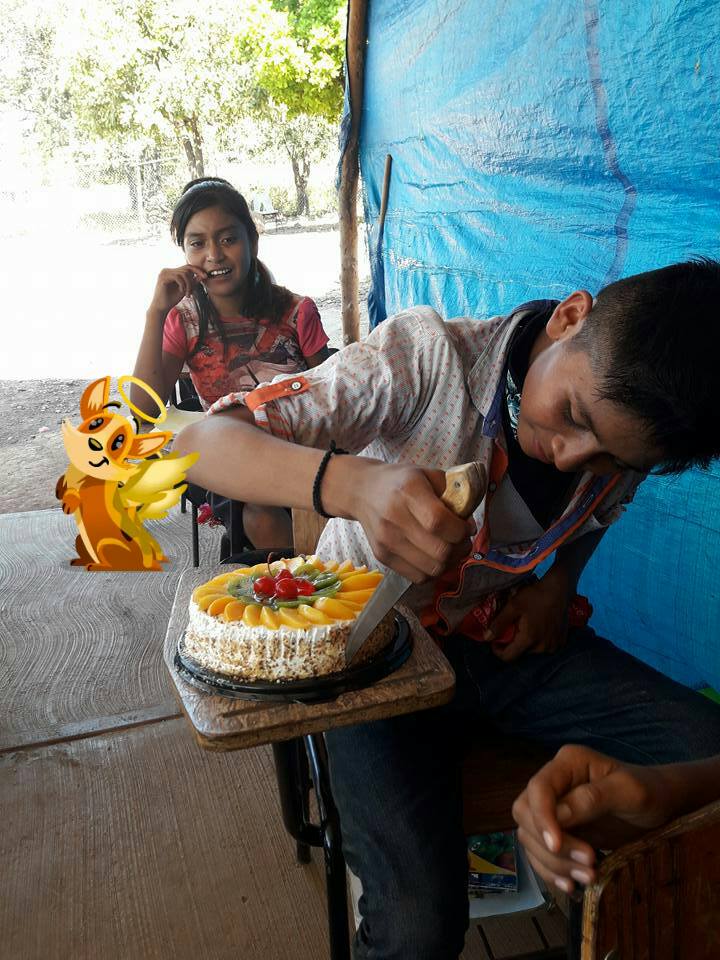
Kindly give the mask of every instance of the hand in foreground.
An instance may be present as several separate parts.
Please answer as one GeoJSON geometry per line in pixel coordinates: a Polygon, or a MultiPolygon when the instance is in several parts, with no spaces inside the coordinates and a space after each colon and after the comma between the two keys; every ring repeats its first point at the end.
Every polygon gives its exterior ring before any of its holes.
{"type": "Polygon", "coordinates": [[[667,771],[672,767],[652,766],[644,767],[621,763],[586,747],[570,745],[561,748],[553,759],[533,777],[513,805],[513,816],[518,826],[518,838],[525,848],[531,865],[549,884],[571,894],[576,882],[585,885],[595,880],[596,848],[612,848],[632,839],[642,832],[662,825],[677,812],[667,771]]]}
{"type": "Polygon", "coordinates": [[[149,310],[158,313],[164,316],[183,299],[191,294],[196,283],[207,280],[207,272],[201,268],[186,264],[176,268],[167,268],[160,271],[149,310]]]}
{"type": "Polygon", "coordinates": [[[568,627],[568,608],[570,589],[568,577],[560,567],[554,566],[540,579],[518,589],[511,597],[491,623],[484,638],[491,643],[493,651],[498,658],[504,661],[513,661],[525,652],[542,653],[553,653],[566,642],[568,627]],[[514,626],[514,631],[509,641],[503,641],[503,634],[514,626]]]}
{"type": "Polygon", "coordinates": [[[380,561],[416,583],[435,578],[467,556],[471,548],[471,537],[475,530],[474,521],[461,519],[445,506],[440,498],[445,489],[445,473],[441,470],[430,470],[404,464],[384,464],[378,461],[366,461],[362,482],[357,484],[358,495],[354,498],[352,514],[362,525],[375,555],[380,561]]]}

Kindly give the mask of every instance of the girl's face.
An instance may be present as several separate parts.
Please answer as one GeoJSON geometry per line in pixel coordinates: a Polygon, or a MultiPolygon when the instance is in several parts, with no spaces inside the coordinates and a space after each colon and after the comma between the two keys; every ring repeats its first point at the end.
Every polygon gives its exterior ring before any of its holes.
{"type": "Polygon", "coordinates": [[[183,246],[188,264],[200,267],[208,273],[207,290],[212,299],[222,301],[243,294],[252,258],[257,255],[257,243],[251,245],[245,226],[237,217],[216,205],[200,211],[190,218],[185,231],[183,246]]]}

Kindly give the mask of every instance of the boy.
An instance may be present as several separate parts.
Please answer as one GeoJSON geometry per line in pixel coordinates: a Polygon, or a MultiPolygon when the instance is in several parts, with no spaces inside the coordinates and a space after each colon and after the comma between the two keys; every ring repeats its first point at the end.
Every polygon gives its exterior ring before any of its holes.
{"type": "Polygon", "coordinates": [[[619,515],[648,470],[704,465],[720,453],[720,427],[715,399],[720,263],[701,259],[621,280],[592,296],[579,289],[562,301],[537,301],[485,323],[462,319],[444,323],[430,308],[414,308],[384,322],[361,343],[351,345],[314,371],[217,402],[229,411],[182,431],[176,447],[201,452],[190,479],[236,499],[317,509],[333,516],[323,535],[318,552],[388,565],[415,582],[407,600],[441,643],[457,674],[457,694],[447,707],[327,734],[335,799],[340,810],[345,858],[364,886],[355,958],[442,960],[460,955],[467,925],[466,853],[461,824],[461,728],[481,737],[490,717],[502,729],[559,746],[569,740],[599,748],[628,763],[674,762],[707,756],[720,750],[720,710],[617,650],[586,627],[567,630],[568,609],[581,571],[603,532],[619,515]],[[461,521],[441,504],[445,468],[472,460],[485,464],[489,492],[471,522],[461,521]],[[489,627],[477,615],[480,602],[494,593],[501,610],[489,627]],[[532,572],[553,551],[556,559],[540,581],[532,572]],[[355,456],[324,454],[333,442],[355,456]]]}

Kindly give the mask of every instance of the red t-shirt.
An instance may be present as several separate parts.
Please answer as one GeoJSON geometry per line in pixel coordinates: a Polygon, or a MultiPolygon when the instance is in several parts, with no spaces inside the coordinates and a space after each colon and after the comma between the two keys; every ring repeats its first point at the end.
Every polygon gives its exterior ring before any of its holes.
{"type": "Polygon", "coordinates": [[[163,351],[182,359],[187,363],[194,386],[205,409],[225,394],[253,390],[259,383],[268,382],[280,374],[290,374],[307,369],[306,358],[313,356],[327,344],[329,339],[323,328],[317,307],[310,298],[298,298],[278,324],[264,318],[259,320],[238,316],[221,318],[228,338],[227,355],[223,353],[223,343],[215,331],[209,331],[204,345],[192,358],[188,358],[197,341],[199,330],[199,320],[194,299],[190,297],[183,300],[168,313],[163,330],[163,351]]]}

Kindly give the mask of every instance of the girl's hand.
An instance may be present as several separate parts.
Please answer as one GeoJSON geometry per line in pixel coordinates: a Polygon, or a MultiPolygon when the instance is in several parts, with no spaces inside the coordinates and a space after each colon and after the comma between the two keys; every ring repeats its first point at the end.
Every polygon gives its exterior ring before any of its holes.
{"type": "Polygon", "coordinates": [[[445,506],[440,498],[445,489],[445,473],[441,470],[421,469],[412,465],[386,464],[376,461],[365,461],[364,474],[354,486],[352,516],[362,524],[375,556],[384,564],[416,583],[435,578],[466,556],[471,548],[471,537],[475,529],[474,521],[461,519],[445,506]]]}
{"type": "Polygon", "coordinates": [[[518,589],[492,621],[485,635],[485,639],[491,642],[493,651],[499,659],[508,662],[516,659],[525,652],[542,653],[553,653],[566,643],[570,582],[561,566],[553,566],[542,578],[518,589]],[[515,628],[510,640],[502,642],[503,634],[515,628]]]}
{"type": "Polygon", "coordinates": [[[176,268],[168,268],[161,270],[157,280],[155,289],[149,311],[162,315],[164,319],[169,311],[187,296],[191,294],[196,283],[207,281],[207,273],[202,268],[186,264],[176,268]]]}
{"type": "Polygon", "coordinates": [[[573,891],[575,882],[585,885],[596,880],[596,847],[613,847],[629,841],[642,832],[660,826],[675,815],[678,806],[672,787],[671,767],[644,767],[621,763],[586,747],[570,745],[563,747],[530,781],[513,805],[513,816],[518,826],[518,838],[525,848],[533,868],[549,883],[568,893],[573,891]]]}

